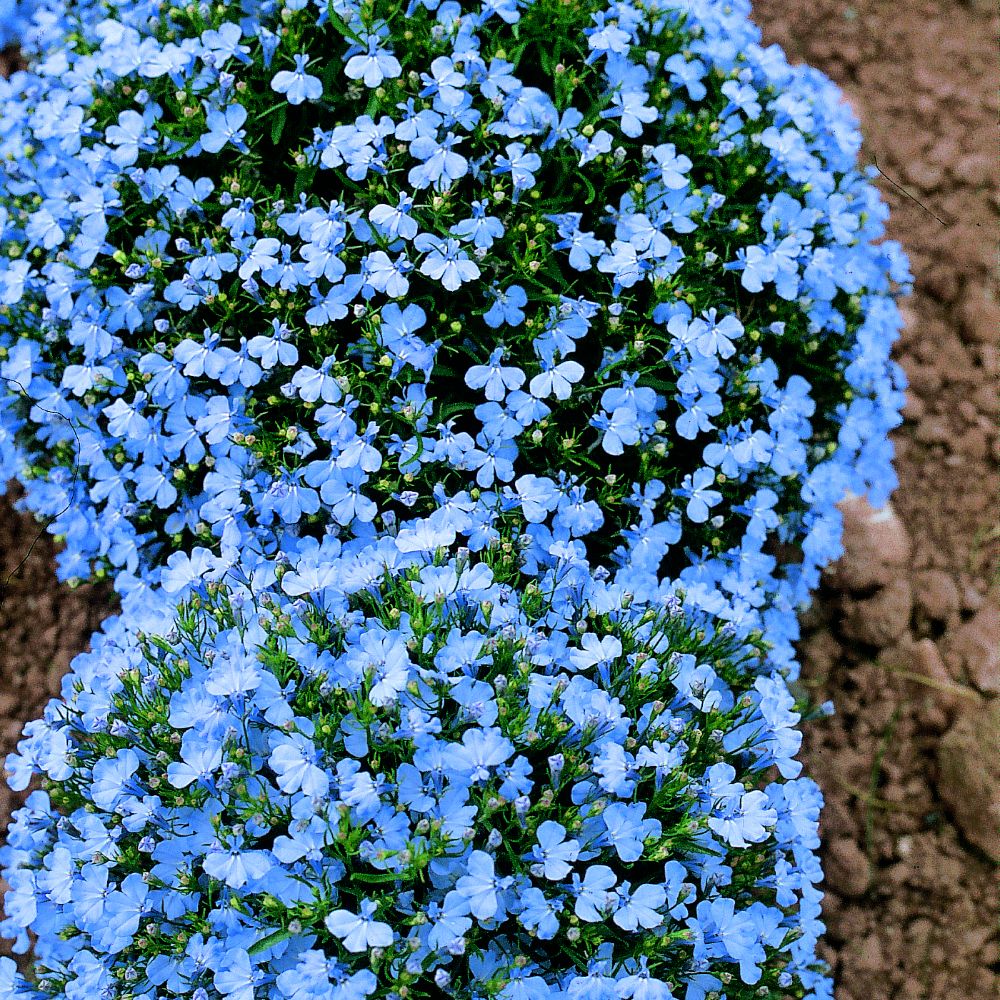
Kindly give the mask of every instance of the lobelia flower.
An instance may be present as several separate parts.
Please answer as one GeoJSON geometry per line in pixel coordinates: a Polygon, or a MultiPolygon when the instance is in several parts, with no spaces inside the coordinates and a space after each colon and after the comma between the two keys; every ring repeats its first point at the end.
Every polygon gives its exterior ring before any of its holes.
{"type": "Polygon", "coordinates": [[[476,279],[480,273],[480,269],[460,247],[459,241],[452,239],[443,240],[426,233],[422,233],[414,239],[414,247],[419,251],[427,254],[420,266],[420,271],[435,280],[439,280],[446,290],[455,291],[464,283],[476,279]]]}
{"type": "Polygon", "coordinates": [[[417,137],[410,143],[410,153],[416,158],[424,162],[410,169],[407,180],[418,190],[432,186],[439,191],[446,190],[456,181],[465,176],[468,171],[468,162],[464,156],[454,151],[454,147],[464,140],[450,131],[443,140],[438,142],[436,137],[423,135],[417,137]]]}
{"type": "Polygon", "coordinates": [[[393,932],[389,925],[374,918],[378,906],[371,900],[361,900],[360,913],[355,914],[345,909],[339,909],[332,912],[325,918],[325,924],[328,930],[342,940],[344,948],[351,952],[361,952],[371,948],[386,947],[392,944],[393,932]]]}
{"type": "Polygon", "coordinates": [[[271,88],[276,92],[285,95],[290,105],[299,105],[306,101],[317,101],[323,96],[323,86],[320,79],[305,72],[306,67],[309,63],[309,55],[297,52],[294,56],[295,70],[281,70],[274,75],[271,81],[271,88]]]}
{"type": "Polygon", "coordinates": [[[480,851],[473,851],[469,858],[468,873],[459,878],[456,883],[456,890],[466,901],[470,912],[477,920],[484,921],[492,919],[498,915],[501,909],[500,895],[513,884],[512,876],[498,877],[495,872],[494,861],[490,854],[480,851]]]}
{"type": "Polygon", "coordinates": [[[368,36],[366,51],[352,56],[345,65],[344,72],[352,80],[362,79],[367,88],[377,88],[384,80],[398,77],[402,72],[400,63],[391,52],[379,47],[379,37],[375,34],[368,36]]]}
{"type": "Polygon", "coordinates": [[[566,830],[561,824],[548,820],[540,825],[536,833],[537,842],[529,857],[540,866],[546,879],[553,881],[560,881],[568,875],[579,854],[579,842],[573,839],[566,840],[566,830]]]}
{"type": "Polygon", "coordinates": [[[230,144],[242,152],[248,152],[248,147],[244,140],[247,133],[243,126],[247,119],[247,110],[243,105],[236,103],[228,106],[223,110],[208,110],[206,117],[206,124],[209,130],[200,140],[203,151],[210,153],[219,153],[225,145],[230,144]]]}

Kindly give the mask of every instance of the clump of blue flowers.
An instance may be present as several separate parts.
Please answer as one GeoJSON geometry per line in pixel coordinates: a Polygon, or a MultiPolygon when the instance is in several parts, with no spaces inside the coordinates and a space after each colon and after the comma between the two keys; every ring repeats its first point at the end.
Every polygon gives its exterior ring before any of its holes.
{"type": "Polygon", "coordinates": [[[683,572],[746,616],[773,602],[799,604],[839,546],[836,502],[847,487],[881,502],[893,485],[887,431],[899,421],[901,372],[887,357],[899,320],[892,283],[910,279],[898,246],[881,240],[886,208],[855,164],[859,135],[835,87],[817,72],[791,68],[777,48],[762,49],[744,3],[501,1],[463,7],[456,3],[296,3],[54,5],[37,17],[35,67],[0,87],[3,188],[0,240],[0,465],[26,483],[26,502],[64,542],[62,577],[112,576],[122,594],[159,581],[172,554],[202,548],[233,564],[250,548],[266,558],[330,531],[349,538],[391,517],[428,515],[462,490],[498,490],[544,524],[564,496],[578,513],[557,516],[556,536],[585,537],[592,562],[647,576],[683,572]],[[777,567],[771,553],[780,542],[799,548],[801,563],[777,567]],[[537,499],[516,484],[531,475],[537,499]]]}
{"type": "Polygon", "coordinates": [[[0,963],[0,983],[16,996],[324,1000],[425,997],[722,999],[830,995],[813,949],[818,932],[817,788],[797,773],[795,613],[840,545],[838,501],[848,489],[881,503],[894,485],[888,431],[899,422],[903,376],[889,356],[910,274],[899,246],[882,238],[886,208],[857,162],[857,125],[829,80],[762,45],[742,0],[560,0],[106,3],[40,4],[25,44],[33,64],[0,87],[0,471],[24,483],[24,503],[63,541],[62,578],[112,577],[124,607],[10,761],[16,785],[46,776],[11,831],[7,932],[39,935],[37,975],[30,985],[0,963]]]}
{"type": "Polygon", "coordinates": [[[0,0],[0,51],[20,42],[28,27],[36,5],[32,0],[0,0]]]}
{"type": "Polygon", "coordinates": [[[818,788],[798,775],[799,718],[784,682],[761,671],[766,648],[673,596],[650,603],[593,574],[582,554],[568,551],[541,575],[524,574],[505,538],[474,554],[401,535],[375,545],[331,543],[273,575],[206,583],[176,611],[148,608],[141,629],[115,621],[76,662],[62,690],[7,762],[15,788],[44,776],[9,833],[5,932],[27,946],[27,930],[38,934],[34,980],[29,985],[0,962],[4,996],[23,998],[252,998],[457,997],[687,998],[828,995],[815,964],[818,788]]]}

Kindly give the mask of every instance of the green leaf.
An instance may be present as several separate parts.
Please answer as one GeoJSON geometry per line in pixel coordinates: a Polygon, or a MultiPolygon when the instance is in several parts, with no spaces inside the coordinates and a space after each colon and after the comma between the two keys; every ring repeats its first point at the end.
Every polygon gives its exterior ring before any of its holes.
{"type": "Polygon", "coordinates": [[[257,942],[248,949],[248,954],[252,957],[257,955],[271,947],[282,942],[292,937],[291,931],[284,929],[279,929],[266,936],[257,942]]]}
{"type": "Polygon", "coordinates": [[[310,188],[317,169],[313,167],[310,169],[303,169],[299,170],[296,176],[292,199],[297,201],[301,193],[310,188]]]}
{"type": "Polygon", "coordinates": [[[287,119],[287,105],[283,102],[278,112],[274,117],[271,123],[270,134],[272,144],[277,145],[279,141],[287,119]]]}
{"type": "Polygon", "coordinates": [[[345,38],[357,44],[364,46],[364,42],[334,10],[332,3],[328,3],[327,8],[329,22],[334,29],[345,38]]]}
{"type": "Polygon", "coordinates": [[[439,409],[439,420],[443,422],[459,413],[471,411],[473,407],[472,403],[452,403],[446,404],[439,409]]]}
{"type": "Polygon", "coordinates": [[[351,879],[368,883],[381,883],[394,882],[398,880],[403,876],[399,873],[392,872],[376,873],[367,873],[353,872],[350,876],[351,879]]]}
{"type": "Polygon", "coordinates": [[[663,379],[647,376],[642,379],[642,384],[651,388],[667,392],[672,392],[676,390],[676,382],[671,382],[663,379]]]}

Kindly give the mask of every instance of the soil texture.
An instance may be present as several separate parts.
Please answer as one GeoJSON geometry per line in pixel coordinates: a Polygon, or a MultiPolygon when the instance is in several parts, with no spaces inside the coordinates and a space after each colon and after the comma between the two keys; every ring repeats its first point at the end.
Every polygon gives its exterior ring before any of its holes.
{"type": "Polygon", "coordinates": [[[1000,997],[1000,570],[1000,306],[996,271],[998,227],[998,8],[991,2],[856,0],[757,0],[754,11],[767,41],[780,43],[794,60],[820,67],[839,83],[861,120],[865,143],[861,159],[883,170],[878,183],[892,209],[888,235],[904,243],[917,284],[905,307],[907,326],[895,353],[910,379],[904,425],[894,435],[900,486],[887,510],[878,514],[859,501],[845,505],[845,556],[828,574],[803,627],[803,680],[816,700],[833,699],[836,717],[807,727],[806,768],[824,788],[825,951],[835,970],[838,1000],[983,1000],[1000,997]]]}

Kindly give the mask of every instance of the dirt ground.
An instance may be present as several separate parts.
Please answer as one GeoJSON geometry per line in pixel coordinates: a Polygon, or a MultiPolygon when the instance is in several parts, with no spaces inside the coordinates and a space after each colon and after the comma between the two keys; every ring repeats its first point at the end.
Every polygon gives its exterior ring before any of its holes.
{"type": "MultiPolygon", "coordinates": [[[[990,0],[854,0],[756,0],[757,17],[768,40],[782,44],[793,59],[817,65],[841,84],[863,122],[866,161],[884,170],[880,185],[893,210],[889,234],[906,245],[918,281],[907,307],[908,325],[896,353],[911,381],[905,423],[895,436],[901,484],[886,515],[855,504],[846,509],[846,557],[830,572],[803,626],[803,680],[816,700],[833,699],[837,715],[807,730],[806,766],[825,789],[826,955],[835,968],[838,1000],[984,1000],[1000,996],[1000,654],[1000,306],[996,273],[998,220],[997,10],[990,0]]],[[[0,499],[0,582],[9,580],[0,613],[0,755],[13,747],[23,722],[37,715],[58,686],[65,667],[112,605],[107,589],[88,587],[72,591],[54,584],[51,541],[0,499]]],[[[0,792],[0,830],[13,803],[0,792]]]]}
{"type": "Polygon", "coordinates": [[[1000,571],[1000,309],[996,277],[998,224],[997,25],[996,4],[889,0],[757,0],[755,11],[768,40],[782,44],[792,59],[818,66],[840,83],[861,119],[866,142],[863,159],[886,172],[879,184],[892,208],[890,235],[905,244],[917,282],[907,308],[908,325],[896,353],[911,382],[905,423],[895,436],[901,484],[886,518],[855,505],[847,511],[846,556],[829,574],[805,625],[803,677],[817,699],[833,698],[838,715],[807,730],[806,765],[825,791],[826,956],[835,967],[838,1000],[984,1000],[1000,996],[1000,884],[1000,571]]]}

